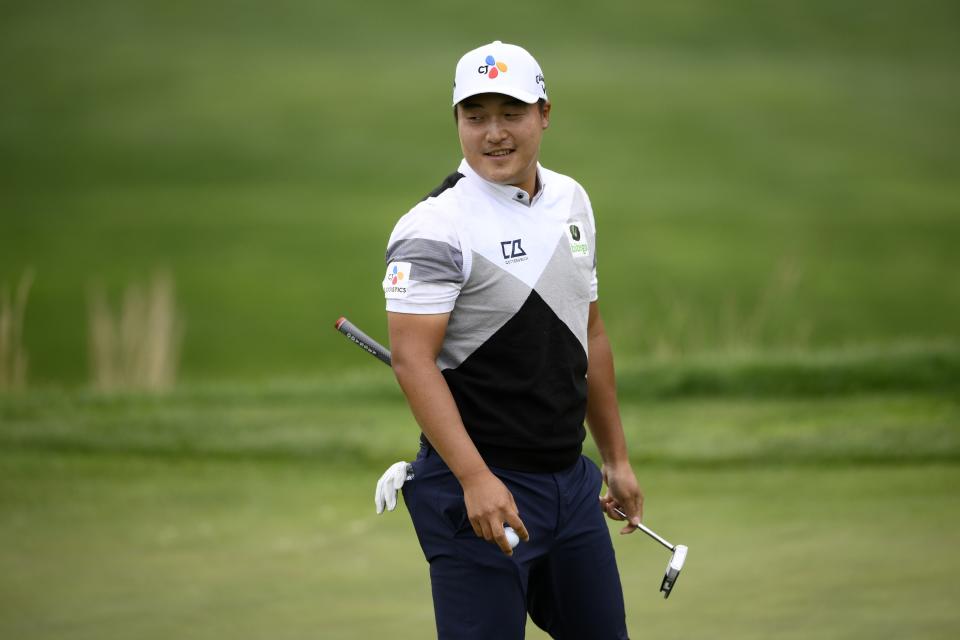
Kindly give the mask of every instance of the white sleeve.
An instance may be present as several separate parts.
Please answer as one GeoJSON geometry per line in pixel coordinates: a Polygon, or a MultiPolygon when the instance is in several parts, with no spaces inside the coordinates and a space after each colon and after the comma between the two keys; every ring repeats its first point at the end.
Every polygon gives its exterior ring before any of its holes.
{"type": "Polygon", "coordinates": [[[422,203],[400,219],[390,237],[386,254],[387,268],[383,283],[387,311],[404,313],[425,314],[446,313],[452,311],[464,281],[462,252],[456,230],[447,216],[428,203],[422,203]]]}
{"type": "Polygon", "coordinates": [[[591,232],[590,236],[593,241],[593,245],[591,249],[593,263],[592,268],[592,276],[590,284],[590,301],[594,302],[598,300],[597,254],[597,243],[596,238],[597,232],[595,220],[591,202],[588,195],[583,187],[578,184],[580,190],[584,199],[591,232]]]}

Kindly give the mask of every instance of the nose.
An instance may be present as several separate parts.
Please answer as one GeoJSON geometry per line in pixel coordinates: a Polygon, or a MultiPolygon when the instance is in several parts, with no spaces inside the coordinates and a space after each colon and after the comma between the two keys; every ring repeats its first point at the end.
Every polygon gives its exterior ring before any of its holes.
{"type": "Polygon", "coordinates": [[[486,141],[490,144],[494,144],[499,143],[506,139],[509,134],[499,118],[490,118],[486,131],[486,141]]]}

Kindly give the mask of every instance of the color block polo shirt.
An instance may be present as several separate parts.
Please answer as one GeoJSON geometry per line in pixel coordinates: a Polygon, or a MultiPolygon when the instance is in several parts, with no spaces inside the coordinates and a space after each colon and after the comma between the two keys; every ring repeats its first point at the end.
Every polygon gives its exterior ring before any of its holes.
{"type": "Polygon", "coordinates": [[[556,471],[574,464],[581,452],[587,396],[587,331],[589,303],[597,299],[595,225],[591,206],[585,190],[571,178],[537,166],[540,189],[531,201],[522,189],[488,182],[475,173],[465,160],[442,184],[399,220],[389,240],[386,256],[387,270],[383,284],[388,312],[421,314],[451,313],[437,364],[452,393],[467,431],[487,465],[525,471],[556,471]]]}

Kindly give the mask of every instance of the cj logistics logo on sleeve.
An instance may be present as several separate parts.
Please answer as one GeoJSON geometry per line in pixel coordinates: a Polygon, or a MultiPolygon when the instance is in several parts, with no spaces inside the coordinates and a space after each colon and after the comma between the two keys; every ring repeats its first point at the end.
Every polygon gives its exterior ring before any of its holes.
{"type": "Polygon", "coordinates": [[[408,290],[407,285],[410,277],[411,267],[411,263],[407,262],[393,262],[388,265],[386,274],[383,283],[383,287],[386,299],[401,299],[407,297],[408,290]]]}

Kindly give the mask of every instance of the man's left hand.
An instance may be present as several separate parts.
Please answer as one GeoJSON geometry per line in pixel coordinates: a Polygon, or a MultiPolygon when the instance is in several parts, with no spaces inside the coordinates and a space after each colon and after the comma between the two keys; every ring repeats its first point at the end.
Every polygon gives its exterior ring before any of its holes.
{"type": "Polygon", "coordinates": [[[636,530],[642,520],[644,496],[633,471],[629,464],[615,466],[604,464],[601,470],[603,479],[607,486],[607,492],[600,496],[600,506],[610,519],[621,521],[625,519],[614,510],[619,509],[627,515],[628,524],[619,532],[623,534],[629,534],[636,530]]]}

